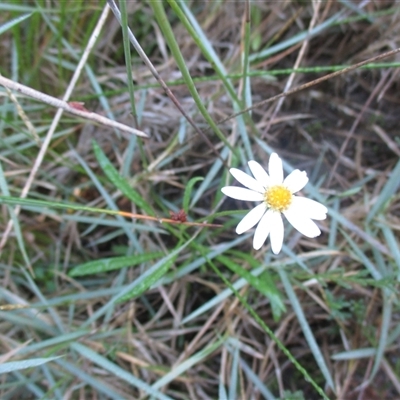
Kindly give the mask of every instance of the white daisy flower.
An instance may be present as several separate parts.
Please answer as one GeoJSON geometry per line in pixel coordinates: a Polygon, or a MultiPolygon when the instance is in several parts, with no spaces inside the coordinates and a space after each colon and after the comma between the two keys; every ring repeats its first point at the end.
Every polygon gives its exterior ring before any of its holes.
{"type": "Polygon", "coordinates": [[[258,224],[253,239],[253,248],[259,250],[270,234],[271,248],[274,254],[278,254],[281,250],[283,242],[284,228],[281,214],[282,212],[292,226],[305,236],[313,238],[321,234],[320,230],[313,220],[325,220],[328,209],[320,203],[310,199],[293,195],[304,187],[308,181],[307,173],[297,169],[293,171],[284,179],[281,159],[276,153],[272,153],[269,160],[269,175],[260,164],[255,161],[249,161],[248,164],[254,178],[240,170],[232,167],[230,172],[236,180],[247,188],[243,188],[232,186],[228,186],[221,189],[226,196],[239,200],[248,201],[262,201],[241,220],[236,229],[237,234],[242,234],[258,224]]]}

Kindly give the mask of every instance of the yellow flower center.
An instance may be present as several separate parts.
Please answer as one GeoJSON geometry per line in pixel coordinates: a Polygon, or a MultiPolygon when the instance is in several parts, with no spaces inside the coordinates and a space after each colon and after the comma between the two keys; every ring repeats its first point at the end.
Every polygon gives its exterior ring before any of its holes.
{"type": "Polygon", "coordinates": [[[292,193],[284,186],[280,185],[276,185],[267,189],[264,195],[264,199],[267,204],[272,210],[281,212],[288,209],[292,201],[292,193]]]}

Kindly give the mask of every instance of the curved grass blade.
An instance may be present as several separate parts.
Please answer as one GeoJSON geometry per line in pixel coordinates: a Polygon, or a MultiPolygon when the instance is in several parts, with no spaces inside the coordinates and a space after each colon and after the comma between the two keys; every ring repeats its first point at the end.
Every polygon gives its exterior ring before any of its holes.
{"type": "Polygon", "coordinates": [[[202,177],[195,177],[191,178],[185,188],[183,199],[183,210],[184,210],[187,215],[189,211],[189,204],[193,188],[196,183],[200,181],[202,181],[205,179],[202,177]]]}

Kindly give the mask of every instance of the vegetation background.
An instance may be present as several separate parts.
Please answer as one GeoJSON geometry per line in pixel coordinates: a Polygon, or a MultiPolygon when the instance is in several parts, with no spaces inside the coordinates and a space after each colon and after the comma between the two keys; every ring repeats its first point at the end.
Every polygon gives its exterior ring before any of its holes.
{"type": "Polygon", "coordinates": [[[66,102],[73,108],[97,113],[146,133],[148,139],[59,111],[46,102],[0,87],[0,251],[1,297],[0,344],[1,348],[0,395],[2,399],[367,399],[400,398],[399,307],[400,250],[399,245],[400,215],[399,55],[394,55],[337,76],[269,103],[256,103],[398,47],[400,3],[393,1],[149,1],[121,1],[109,4],[121,12],[121,23],[105,1],[3,1],[0,5],[0,75],[66,102]],[[237,236],[234,228],[249,206],[224,197],[219,189],[232,182],[228,167],[244,168],[251,158],[266,166],[273,150],[284,159],[286,172],[296,168],[307,171],[310,179],[304,193],[329,207],[328,219],[321,222],[322,236],[307,240],[286,224],[284,248],[279,256],[272,255],[268,241],[259,252],[252,249],[251,232],[237,236]],[[252,105],[253,109],[231,119],[226,118],[252,105]],[[216,225],[207,227],[181,222],[185,220],[216,225]],[[169,94],[161,87],[160,80],[171,90],[169,94]],[[64,97],[70,85],[72,95],[64,97]]]}

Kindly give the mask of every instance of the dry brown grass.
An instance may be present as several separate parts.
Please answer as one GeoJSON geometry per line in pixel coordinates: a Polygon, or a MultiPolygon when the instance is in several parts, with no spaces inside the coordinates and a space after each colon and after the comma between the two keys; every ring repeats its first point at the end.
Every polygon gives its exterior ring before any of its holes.
{"type": "MultiPolygon", "coordinates": [[[[306,170],[328,205],[346,220],[342,222],[332,214],[322,224],[322,237],[310,240],[294,232],[285,232],[286,251],[278,258],[272,258],[267,244],[258,253],[252,249],[250,239],[240,241],[230,253],[228,244],[237,239],[234,217],[221,216],[214,220],[225,228],[198,232],[193,227],[185,231],[148,221],[125,224],[86,213],[50,212],[43,208],[25,209],[17,216],[37,286],[19,268],[25,264],[13,232],[7,239],[1,257],[2,295],[5,303],[35,305],[53,301],[53,308],[1,311],[0,342],[4,362],[63,354],[63,361],[0,376],[1,398],[40,398],[40,389],[46,398],[101,398],[101,389],[81,375],[81,370],[125,399],[151,398],[121,373],[126,371],[150,386],[221,339],[215,349],[157,389],[172,399],[221,399],[220,384],[228,392],[237,380],[235,399],[264,399],[246,366],[278,399],[317,399],[322,398],[237,298],[230,294],[187,323],[182,320],[228,288],[206,260],[197,263],[205,254],[232,284],[239,279],[213,252],[226,245],[225,255],[248,271],[267,265],[259,279],[270,279],[269,288],[278,291],[287,311],[274,314],[270,299],[248,284],[238,290],[263,321],[330,398],[346,400],[394,399],[400,397],[398,277],[400,214],[398,184],[385,206],[369,219],[370,213],[396,170],[400,154],[398,66],[354,70],[273,103],[254,108],[245,121],[246,139],[236,118],[219,125],[223,133],[242,159],[229,156],[224,162],[240,165],[249,158],[244,142],[248,139],[256,160],[265,165],[269,156],[256,139],[261,139],[291,165],[306,170]],[[109,300],[156,262],[144,262],[135,267],[79,278],[70,278],[67,273],[76,265],[109,257],[161,251],[165,256],[196,234],[199,249],[190,245],[178,255],[164,281],[129,302],[113,305],[109,300]],[[285,270],[333,379],[334,388],[329,388],[303,333],[302,327],[282,284],[279,267],[285,270]],[[377,370],[372,349],[379,348],[381,335],[388,335],[377,370]],[[366,356],[335,359],[336,354],[364,348],[366,356]],[[45,341],[65,335],[67,341],[59,347],[45,341]],[[29,340],[44,347],[17,352],[29,340]],[[102,357],[103,364],[84,351],[82,345],[102,357]],[[78,337],[68,340],[68,333],[76,333],[78,337]],[[375,267],[382,279],[370,272],[375,267]],[[22,379],[32,379],[32,387],[22,379]]],[[[107,180],[94,155],[91,141],[95,139],[114,166],[159,217],[169,217],[168,211],[182,208],[184,191],[191,177],[208,175],[224,145],[201,117],[147,2],[128,2],[129,24],[149,58],[178,101],[212,143],[213,149],[191,128],[145,66],[132,51],[139,126],[151,139],[134,143],[131,137],[64,116],[28,193],[29,198],[72,203],[101,208],[112,208],[112,201],[123,211],[144,213],[107,180]]],[[[288,40],[339,13],[341,22],[266,57],[251,60],[251,71],[271,71],[271,75],[251,77],[251,102],[256,103],[325,75],[317,67],[351,65],[396,48],[399,41],[398,5],[395,1],[343,2],[331,1],[317,2],[254,2],[249,54],[288,40]],[[294,68],[311,67],[312,72],[296,72],[289,83],[289,74],[275,71],[294,68]]],[[[71,100],[84,101],[87,109],[109,116],[92,83],[97,81],[116,120],[134,127],[127,85],[121,31],[118,21],[110,14],[88,64],[95,76],[82,75],[71,100]]],[[[42,140],[38,146],[30,136],[16,137],[24,128],[2,90],[0,137],[0,160],[11,196],[19,196],[53,117],[53,111],[24,99],[18,99],[42,140]]],[[[229,74],[239,73],[243,51],[245,3],[244,2],[192,2],[188,5],[229,74]]],[[[66,63],[78,62],[43,22],[34,51],[21,55],[19,81],[58,98],[62,96],[73,72],[66,63]]],[[[191,76],[202,80],[196,83],[199,95],[214,121],[221,121],[235,112],[229,94],[207,60],[165,1],[168,16],[191,76]]],[[[66,9],[57,28],[65,40],[77,49],[84,49],[85,29],[97,23],[99,5],[87,6],[77,15],[70,2],[71,12],[66,9]]],[[[235,200],[219,201],[219,188],[226,183],[226,170],[222,167],[188,214],[196,220],[213,213],[241,207],[235,200]]],[[[22,43],[29,29],[23,25],[0,36],[0,72],[11,79],[12,42],[22,43]]],[[[4,204],[0,220],[4,232],[11,215],[4,204]]],[[[231,79],[238,94],[244,83],[242,79],[231,79]]],[[[12,19],[12,12],[4,12],[0,24],[12,19]]],[[[380,62],[396,62],[398,55],[380,62]]]]}

